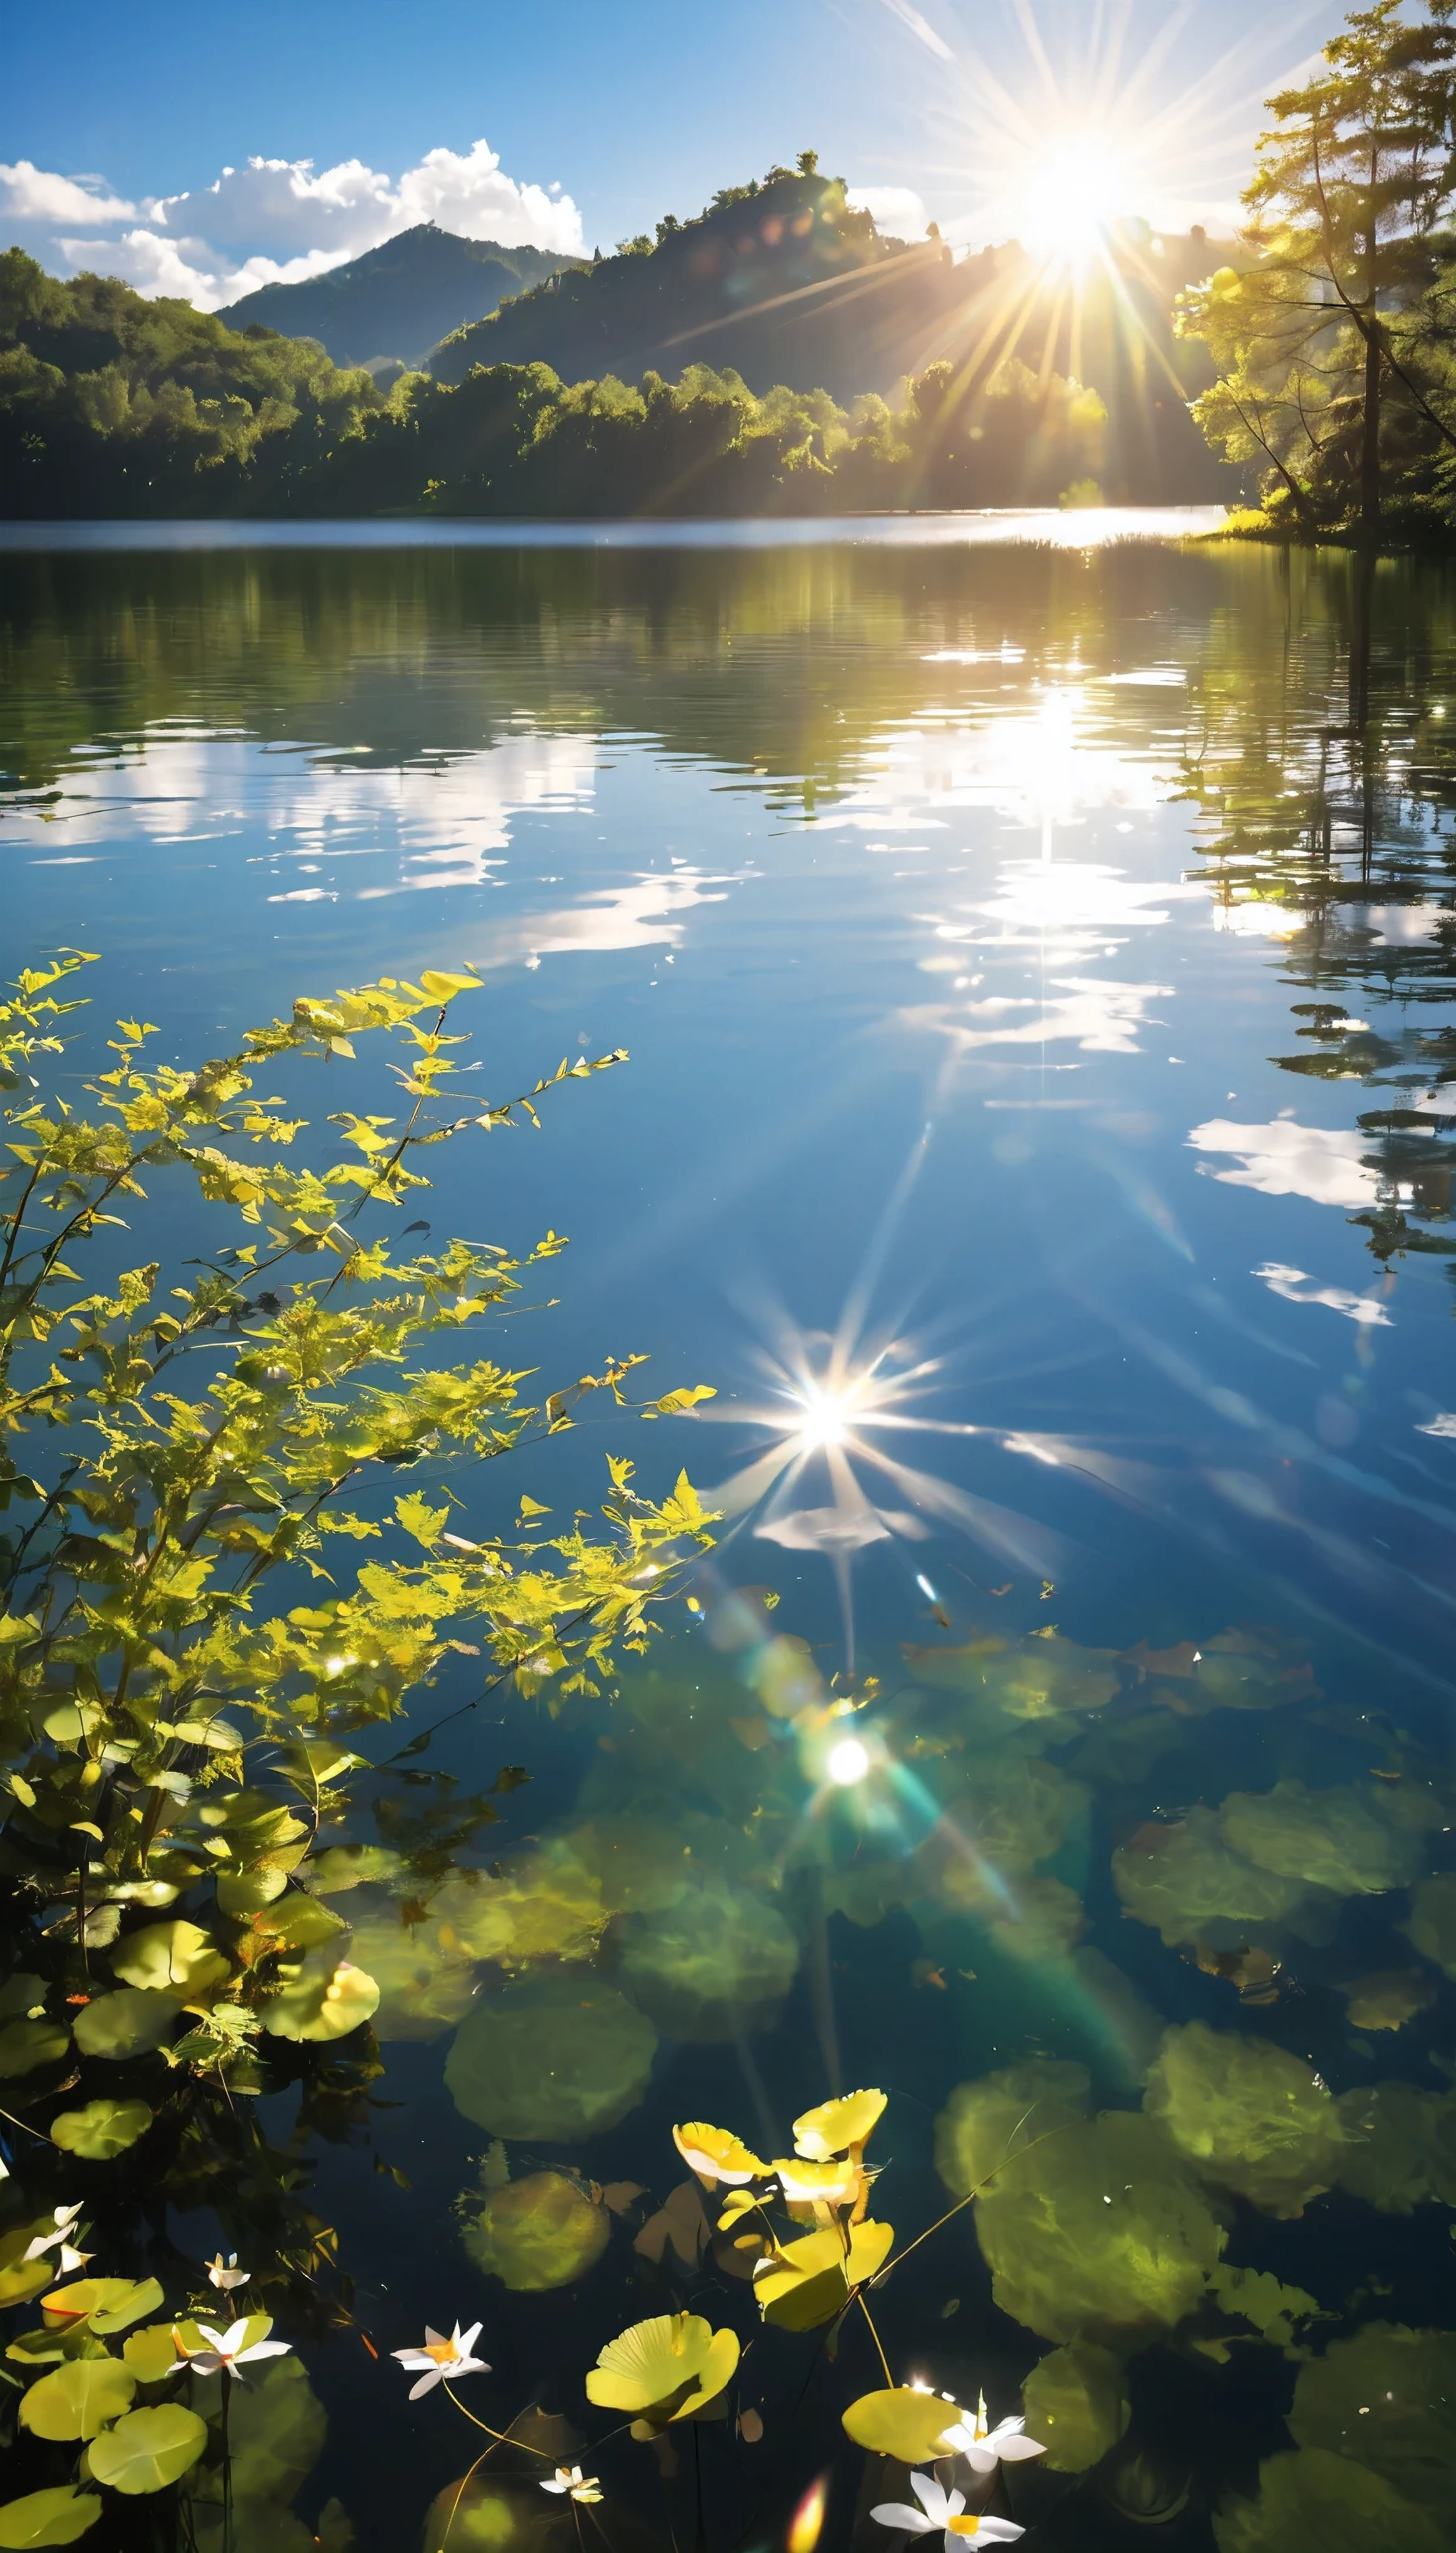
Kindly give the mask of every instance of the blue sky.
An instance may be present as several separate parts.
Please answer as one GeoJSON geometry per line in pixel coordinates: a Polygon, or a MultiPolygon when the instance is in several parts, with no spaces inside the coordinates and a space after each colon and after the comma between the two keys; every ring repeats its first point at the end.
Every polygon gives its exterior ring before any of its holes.
{"type": "Polygon", "coordinates": [[[474,233],[609,246],[667,211],[694,213],[714,190],[814,145],[826,166],[864,189],[905,189],[903,228],[919,204],[961,240],[1006,234],[1007,172],[1034,168],[1044,133],[1095,134],[1136,209],[1171,228],[1233,203],[1264,95],[1334,30],[1339,8],[1283,0],[735,0],[717,10],[650,0],[561,0],[541,13],[487,0],[257,0],[245,13],[168,0],[68,0],[62,18],[34,6],[12,13],[0,149],[0,220],[57,273],[84,262],[131,274],[147,289],[191,289],[204,302],[278,273],[312,271],[423,216],[474,233]],[[255,159],[285,166],[250,176],[255,159]]]}

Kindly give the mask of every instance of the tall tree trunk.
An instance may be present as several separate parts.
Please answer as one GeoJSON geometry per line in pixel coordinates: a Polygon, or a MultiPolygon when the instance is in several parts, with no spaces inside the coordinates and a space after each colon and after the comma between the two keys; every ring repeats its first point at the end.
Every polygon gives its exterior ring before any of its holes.
{"type": "Polygon", "coordinates": [[[1382,361],[1378,309],[1378,204],[1379,155],[1372,150],[1370,169],[1370,193],[1366,239],[1366,310],[1369,333],[1366,338],[1361,480],[1361,522],[1364,538],[1377,538],[1380,521],[1380,407],[1382,361]]]}
{"type": "Polygon", "coordinates": [[[1361,517],[1363,533],[1371,539],[1378,535],[1380,524],[1381,486],[1380,479],[1380,415],[1382,356],[1377,319],[1371,309],[1371,332],[1366,341],[1361,486],[1361,517]]]}

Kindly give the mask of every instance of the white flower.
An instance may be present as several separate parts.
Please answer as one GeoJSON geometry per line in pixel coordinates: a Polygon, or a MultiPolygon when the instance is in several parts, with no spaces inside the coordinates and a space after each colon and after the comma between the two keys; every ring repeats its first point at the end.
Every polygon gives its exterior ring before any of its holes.
{"type": "Polygon", "coordinates": [[[63,2276],[85,2265],[93,2256],[75,2249],[68,2240],[82,2211],[82,2202],[55,2209],[53,2220],[54,2230],[48,2234],[35,2237],[27,2247],[24,2257],[27,2262],[42,2259],[47,2251],[57,2247],[58,2272],[63,2276]]]}
{"type": "Polygon", "coordinates": [[[1043,2444],[1024,2436],[1025,2422],[1021,2417],[1005,2417],[992,2431],[987,2428],[985,2397],[981,2392],[974,2421],[962,2419],[944,2434],[944,2445],[962,2456],[978,2476],[992,2472],[999,2461],[1021,2461],[1046,2452],[1043,2444]]]}
{"type": "Polygon", "coordinates": [[[870,2514],[880,2524],[917,2536],[929,2536],[939,2531],[944,2535],[945,2553],[953,2553],[959,2541],[978,2540],[985,2544],[1013,2542],[1026,2531],[1020,2525],[989,2515],[965,2512],[964,2495],[955,2490],[948,2494],[934,2477],[918,2472],[911,2474],[911,2486],[921,2505],[915,2508],[905,2503],[886,2503],[873,2507],[870,2514]]]}
{"type": "Polygon", "coordinates": [[[188,2347],[177,2327],[173,2326],[173,2344],[195,2372],[205,2375],[226,2373],[246,2384],[239,2372],[242,2366],[289,2353],[290,2344],[268,2340],[267,2335],[273,2324],[267,2314],[242,2317],[224,2328],[200,2324],[196,2325],[206,2345],[200,2349],[188,2347]]]}
{"type": "Polygon", "coordinates": [[[557,2466],[554,2479],[542,2481],[539,2486],[546,2493],[561,2496],[569,2495],[575,2501],[585,2503],[601,2502],[603,2496],[596,2477],[584,2477],[579,2464],[570,2468],[557,2466]]]}
{"type": "Polygon", "coordinates": [[[225,2259],[220,2253],[206,2266],[209,2278],[216,2288],[229,2292],[250,2281],[252,2274],[238,2271],[236,2253],[225,2259]]]}
{"type": "Polygon", "coordinates": [[[407,2372],[423,2371],[419,2382],[410,2388],[409,2399],[416,2399],[441,2381],[479,2372],[490,2373],[489,2364],[471,2356],[483,2326],[479,2321],[463,2334],[457,2321],[449,2340],[426,2326],[423,2347],[391,2353],[407,2372]]]}

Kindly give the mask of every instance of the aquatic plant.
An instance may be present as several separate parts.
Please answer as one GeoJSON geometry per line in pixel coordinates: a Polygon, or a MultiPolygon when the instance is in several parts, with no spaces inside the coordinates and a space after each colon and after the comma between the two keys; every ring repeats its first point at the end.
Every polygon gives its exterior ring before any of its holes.
{"type": "Polygon", "coordinates": [[[556,2171],[538,2171],[489,2190],[480,2208],[469,2207],[464,2224],[464,2246],[476,2266],[514,2291],[540,2291],[569,2285],[595,2266],[610,2240],[611,2218],[605,2206],[569,2175],[556,2171]]]}
{"type": "Polygon", "coordinates": [[[1337,2103],[1311,2065],[1271,2042],[1240,2034],[1217,2032],[1198,2022],[1168,2031],[1145,2089],[1145,2111],[1207,2178],[1250,2199],[1272,2215],[1292,2217],[1338,2177],[1347,2131],[1337,2103]]]}
{"type": "Polygon", "coordinates": [[[1078,2340],[1052,2351],[1028,2374],[1023,2390],[1027,2417],[1045,2437],[1048,2467],[1061,2472],[1083,2472],[1100,2462],[1126,2431],[1131,2413],[1120,2361],[1114,2353],[1093,2343],[1078,2340]]]}
{"type": "Polygon", "coordinates": [[[544,1971],[509,1983],[478,1999],[459,2028],[446,2060],[444,2081],[459,2111],[497,2138],[566,2141],[616,2125],[640,2099],[650,2074],[658,2038],[651,2022],[609,1983],[544,1971]]]}
{"type": "MultiPolygon", "coordinates": [[[[110,2492],[127,2498],[158,2497],[182,2486],[190,2504],[212,2487],[230,2523],[234,2497],[286,2498],[312,2458],[287,2477],[276,2453],[265,2476],[258,2471],[257,2441],[244,2422],[239,2436],[232,2425],[233,2395],[266,2364],[273,2379],[291,2344],[272,2338],[273,2320],[267,2312],[239,2312],[231,2297],[250,2276],[217,2260],[208,2269],[209,2281],[229,2302],[227,2320],[144,2321],[164,2303],[164,2288],[157,2278],[74,2277],[92,2259],[69,2242],[83,2206],[69,2202],[21,2232],[30,2238],[17,2259],[38,2269],[42,2287],[52,2274],[52,2250],[69,2280],[41,2295],[41,2325],[12,2341],[6,2357],[22,2371],[18,2425],[36,2447],[67,2450],[53,2462],[79,2469],[79,2479],[44,2486],[0,2505],[0,2546],[50,2546],[74,2542],[102,2517],[110,2492]]],[[[298,2368],[285,2379],[289,2392],[323,2416],[298,2368]]],[[[33,2287],[13,2289],[9,2300],[22,2302],[33,2287]]],[[[276,2429],[277,2400],[271,2400],[268,2428],[276,2429]]]]}

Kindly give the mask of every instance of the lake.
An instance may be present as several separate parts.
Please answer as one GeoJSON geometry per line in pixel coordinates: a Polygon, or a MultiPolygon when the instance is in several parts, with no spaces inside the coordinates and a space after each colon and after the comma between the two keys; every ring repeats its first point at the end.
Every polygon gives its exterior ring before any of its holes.
{"type": "MultiPolygon", "coordinates": [[[[795,527],[490,527],[42,526],[6,533],[4,806],[8,948],[97,950],[73,1065],[95,1063],[115,1016],[157,1019],[168,1058],[221,1053],[301,994],[469,963],[487,988],[462,1006],[492,1096],[620,1046],[630,1064],[553,1095],[541,1129],[452,1149],[419,1215],[478,1241],[571,1240],[516,1316],[510,1351],[551,1385],[643,1350],[653,1390],[713,1385],[702,1412],[653,1426],[614,1410],[458,1489],[463,1531],[499,1531],[523,1490],[561,1514],[600,1503],[615,1453],[659,1497],[682,1467],[723,1521],[687,1611],[599,1699],[489,1696],[419,1758],[469,1789],[517,1764],[532,1777],[430,1874],[337,1900],[381,1988],[378,2075],[261,2103],[351,2281],[348,2327],[291,2325],[320,2402],[236,2540],[288,2553],[341,2501],[362,2553],[439,2546],[662,2545],[778,2546],[819,2479],[825,2547],[889,2543],[839,2411],[878,2378],[867,2331],[764,2332],[730,2236],[714,2236],[670,2132],[706,2119],[781,2156],[795,2115],[861,2084],[885,2090],[873,2213],[916,2236],[1036,2119],[1060,2131],[873,2293],[892,2374],[1009,2414],[1039,2360],[1049,2458],[1006,2464],[990,2506],[1041,2546],[1279,2552],[1345,2518],[1353,2459],[1370,2544],[1438,2545],[1452,2529],[1455,1872],[1456,594],[1448,568],[1176,539],[1206,523],[1095,516],[795,527]],[[623,2324],[690,2304],[745,2343],[728,2416],[636,2445],[583,2397],[582,2376],[623,2324]],[[542,2496],[521,2448],[499,2449],[455,2498],[484,2440],[435,2392],[411,2405],[390,2354],[455,2322],[485,2324],[465,2406],[602,2477],[603,2508],[542,2496]],[[474,1874],[512,1890],[514,1934],[471,1934],[474,1874]],[[543,2175],[540,2222],[504,2194],[543,2175]]],[[[247,2245],[214,2210],[177,2207],[147,2238],[169,2260],[247,2245]]],[[[364,1790],[353,1841],[398,1832],[402,1793],[364,1790]]],[[[378,1067],[329,1064],[342,1106],[388,1106],[378,1067]]],[[[410,1724],[473,1698],[459,1660],[410,1724]]]]}

